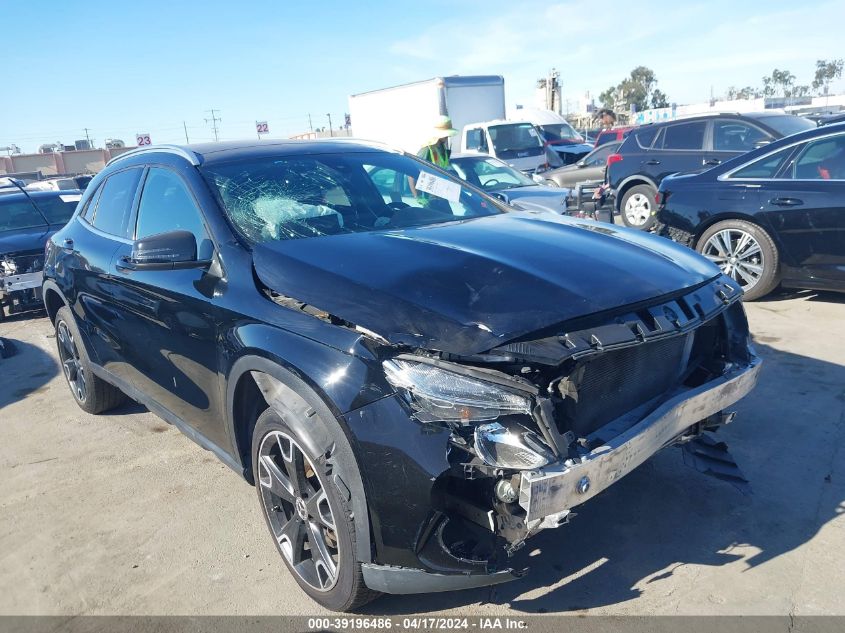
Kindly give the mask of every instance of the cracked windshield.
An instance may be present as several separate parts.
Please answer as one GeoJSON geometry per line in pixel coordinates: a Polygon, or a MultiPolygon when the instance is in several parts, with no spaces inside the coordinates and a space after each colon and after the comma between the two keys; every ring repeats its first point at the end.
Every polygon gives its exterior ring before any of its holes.
{"type": "Polygon", "coordinates": [[[377,230],[407,228],[493,215],[504,211],[497,202],[463,185],[454,178],[427,168],[418,160],[398,154],[376,153],[350,153],[263,159],[210,166],[204,169],[205,176],[217,192],[228,215],[244,236],[254,242],[291,239],[377,230]]]}

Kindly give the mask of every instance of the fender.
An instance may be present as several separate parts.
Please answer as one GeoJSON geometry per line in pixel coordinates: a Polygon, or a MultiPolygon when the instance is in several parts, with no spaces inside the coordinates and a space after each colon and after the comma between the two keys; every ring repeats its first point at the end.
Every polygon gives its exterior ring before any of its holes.
{"type": "Polygon", "coordinates": [[[621,201],[622,197],[619,193],[627,187],[632,181],[641,181],[645,184],[652,186],[655,190],[659,189],[659,185],[651,177],[641,174],[633,174],[624,179],[613,189],[615,202],[614,204],[617,211],[621,211],[621,201]]]}
{"type": "Polygon", "coordinates": [[[324,453],[326,446],[333,444],[337,447],[334,458],[345,472],[351,475],[341,480],[335,475],[335,483],[342,492],[345,487],[348,492],[357,534],[357,557],[360,562],[372,562],[372,555],[369,516],[361,473],[352,446],[348,430],[324,399],[301,378],[278,362],[261,356],[247,355],[235,362],[229,375],[227,394],[227,425],[238,460],[241,456],[236,442],[234,423],[234,390],[240,379],[246,372],[250,373],[270,406],[276,408],[283,402],[291,403],[297,401],[315,413],[300,420],[285,420],[298,425],[299,434],[313,454],[324,453]]]}

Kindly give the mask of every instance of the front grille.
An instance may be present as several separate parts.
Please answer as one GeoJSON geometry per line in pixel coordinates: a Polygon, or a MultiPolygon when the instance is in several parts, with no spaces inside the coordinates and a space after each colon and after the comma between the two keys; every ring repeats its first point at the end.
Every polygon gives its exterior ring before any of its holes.
{"type": "Polygon", "coordinates": [[[613,420],[666,392],[677,385],[683,373],[687,344],[690,334],[607,352],[581,362],[570,375],[570,382],[568,386],[571,395],[565,398],[559,407],[558,425],[561,432],[572,431],[579,437],[584,437],[613,420]],[[578,395],[571,393],[573,387],[578,395]]]}

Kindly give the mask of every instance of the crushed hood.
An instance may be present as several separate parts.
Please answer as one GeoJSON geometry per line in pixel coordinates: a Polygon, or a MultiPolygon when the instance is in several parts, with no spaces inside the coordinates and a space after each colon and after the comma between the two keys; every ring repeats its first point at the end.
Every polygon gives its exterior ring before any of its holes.
{"type": "Polygon", "coordinates": [[[627,229],[547,214],[514,213],[410,229],[359,233],[270,242],[255,246],[253,255],[256,273],[263,284],[276,292],[311,305],[385,337],[389,342],[460,354],[481,353],[518,337],[579,317],[653,299],[693,286],[719,275],[718,269],[696,253],[662,238],[627,229]]]}

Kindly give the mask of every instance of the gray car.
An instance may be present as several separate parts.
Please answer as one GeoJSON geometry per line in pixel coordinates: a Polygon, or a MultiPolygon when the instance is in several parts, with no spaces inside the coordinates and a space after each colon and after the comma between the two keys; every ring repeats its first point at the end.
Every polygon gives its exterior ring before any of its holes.
{"type": "Polygon", "coordinates": [[[616,152],[622,142],[612,142],[600,146],[575,163],[548,172],[543,175],[545,179],[554,181],[558,186],[572,188],[581,183],[592,181],[604,181],[608,156],[616,152]]]}
{"type": "Polygon", "coordinates": [[[500,160],[491,156],[475,154],[471,155],[453,155],[450,160],[452,170],[462,179],[513,206],[530,211],[538,210],[564,214],[567,209],[567,198],[570,193],[569,189],[559,187],[551,181],[547,184],[539,184],[529,177],[500,160]]]}

